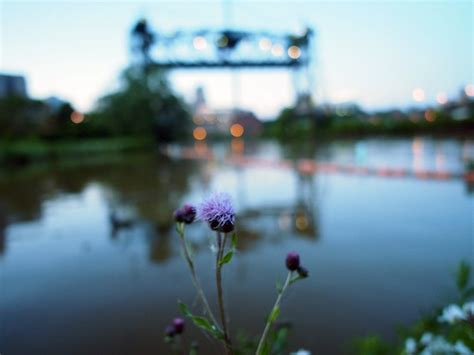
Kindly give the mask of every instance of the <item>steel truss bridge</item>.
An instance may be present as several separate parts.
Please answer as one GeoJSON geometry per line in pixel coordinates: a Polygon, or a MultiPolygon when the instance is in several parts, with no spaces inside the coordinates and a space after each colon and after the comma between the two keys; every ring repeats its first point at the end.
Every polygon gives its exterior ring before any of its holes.
{"type": "Polygon", "coordinates": [[[314,32],[309,27],[298,33],[279,33],[242,31],[229,29],[215,30],[180,31],[167,34],[152,31],[146,20],[141,20],[133,27],[131,35],[131,48],[137,55],[137,59],[164,69],[222,69],[279,68],[291,70],[294,76],[294,84],[296,95],[312,93],[312,81],[309,69],[312,60],[314,32]]]}

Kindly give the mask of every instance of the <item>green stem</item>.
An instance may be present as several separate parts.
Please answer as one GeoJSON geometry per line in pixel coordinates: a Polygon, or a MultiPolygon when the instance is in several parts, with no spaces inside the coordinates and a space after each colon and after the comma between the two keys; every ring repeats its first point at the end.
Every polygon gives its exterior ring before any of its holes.
{"type": "Polygon", "coordinates": [[[227,236],[224,237],[224,243],[222,243],[222,237],[220,232],[217,232],[217,242],[218,248],[216,260],[216,275],[217,295],[222,326],[223,328],[225,349],[226,353],[232,355],[233,353],[231,341],[229,333],[227,328],[227,324],[223,299],[222,283],[222,279],[221,270],[222,266],[220,262],[222,258],[224,251],[226,238],[227,236]]]}
{"type": "MultiPolygon", "coordinates": [[[[262,353],[265,342],[272,323],[273,323],[273,321],[270,316],[268,318],[262,335],[257,348],[256,355],[261,355],[262,353]]],[[[279,293],[275,303],[270,313],[270,315],[274,314],[274,313],[281,303],[282,297],[285,291],[289,285],[291,278],[292,274],[291,270],[288,274],[287,278],[280,292],[279,293]]]]}
{"type": "Polygon", "coordinates": [[[205,311],[208,315],[215,326],[219,329],[218,323],[212,312],[206,297],[198,279],[194,265],[194,263],[192,259],[186,244],[184,233],[184,225],[180,226],[182,227],[178,227],[178,233],[180,237],[181,242],[185,257],[186,260],[191,273],[193,283],[204,307],[205,311]]]}

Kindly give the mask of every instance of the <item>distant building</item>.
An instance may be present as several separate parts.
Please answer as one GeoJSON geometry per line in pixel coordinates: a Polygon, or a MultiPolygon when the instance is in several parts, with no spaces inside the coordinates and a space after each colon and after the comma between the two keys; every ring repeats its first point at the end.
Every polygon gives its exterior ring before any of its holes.
{"type": "Polygon", "coordinates": [[[196,93],[194,107],[195,111],[198,111],[206,107],[206,101],[203,87],[199,87],[196,89],[196,93]]]}
{"type": "Polygon", "coordinates": [[[260,120],[252,112],[239,109],[213,109],[209,108],[206,102],[204,91],[202,87],[197,87],[196,92],[195,99],[192,105],[193,109],[193,121],[197,127],[200,127],[204,129],[206,133],[213,134],[230,135],[234,137],[249,136],[254,136],[259,134],[262,130],[263,126],[260,120]]]}
{"type": "Polygon", "coordinates": [[[231,122],[231,129],[230,131],[232,135],[234,135],[233,130],[234,125],[239,125],[243,128],[242,131],[242,135],[245,133],[246,136],[256,136],[260,134],[263,128],[263,124],[256,116],[253,112],[241,110],[234,110],[231,122]]]}
{"type": "Polygon", "coordinates": [[[314,104],[312,98],[310,94],[299,94],[296,101],[295,108],[295,112],[302,115],[311,113],[314,109],[314,104]]]}
{"type": "Polygon", "coordinates": [[[25,78],[22,76],[4,74],[0,74],[0,98],[3,98],[11,96],[27,97],[26,82],[25,78]]]}

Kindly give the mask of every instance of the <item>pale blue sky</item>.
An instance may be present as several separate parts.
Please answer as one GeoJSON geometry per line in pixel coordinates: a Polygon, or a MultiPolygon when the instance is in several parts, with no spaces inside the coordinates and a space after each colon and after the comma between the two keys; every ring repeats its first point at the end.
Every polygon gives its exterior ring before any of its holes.
{"type": "MultiPolygon", "coordinates": [[[[315,77],[315,95],[319,102],[356,101],[368,110],[392,107],[408,107],[413,105],[412,90],[419,87],[426,91],[426,101],[422,104],[433,103],[438,92],[446,92],[449,97],[456,97],[463,86],[474,81],[474,1],[344,1],[263,1],[257,2],[232,0],[229,5],[232,10],[231,24],[237,28],[274,31],[295,31],[302,23],[317,29],[315,77]]],[[[72,101],[79,109],[86,110],[92,107],[97,97],[115,87],[117,75],[130,59],[127,40],[130,27],[139,16],[146,16],[156,31],[172,32],[179,29],[218,28],[224,26],[223,1],[156,1],[152,2],[118,1],[12,1],[0,0],[0,71],[24,74],[28,80],[29,94],[35,97],[60,96],[72,101]]],[[[293,101],[292,77],[284,70],[240,71],[240,86],[239,105],[254,110],[261,116],[271,116],[293,101]]],[[[232,76],[226,71],[201,71],[182,71],[171,73],[171,80],[177,91],[190,102],[198,85],[204,85],[209,104],[215,107],[228,107],[232,105],[232,76]]]]}

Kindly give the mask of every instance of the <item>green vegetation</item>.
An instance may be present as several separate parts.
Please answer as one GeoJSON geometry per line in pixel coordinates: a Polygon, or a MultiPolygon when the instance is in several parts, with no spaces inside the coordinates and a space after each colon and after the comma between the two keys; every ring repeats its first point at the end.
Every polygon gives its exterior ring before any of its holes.
{"type": "Polygon", "coordinates": [[[164,72],[152,64],[147,54],[153,41],[145,23],[140,22],[132,32],[132,37],[141,54],[141,60],[132,64],[122,72],[119,89],[100,98],[94,110],[85,114],[77,111],[68,103],[56,98],[51,98],[44,101],[21,97],[11,96],[0,99],[0,163],[23,163],[68,157],[84,157],[96,154],[102,155],[117,152],[146,149],[151,150],[156,142],[169,142],[185,138],[189,132],[191,120],[183,101],[173,93],[164,72]]]}
{"type": "Polygon", "coordinates": [[[57,107],[53,108],[43,101],[20,97],[10,97],[0,98],[0,138],[5,139],[15,139],[29,137],[40,137],[48,139],[53,139],[60,136],[67,137],[78,135],[78,131],[74,129],[74,124],[70,121],[70,117],[73,110],[70,104],[66,103],[62,103],[57,107]]]}
{"type": "Polygon", "coordinates": [[[94,131],[99,132],[103,135],[121,136],[126,135],[140,135],[153,136],[159,141],[173,141],[181,139],[189,132],[191,120],[183,101],[173,94],[163,72],[151,64],[144,66],[131,66],[122,73],[122,85],[120,89],[99,99],[97,109],[89,115],[86,120],[90,121],[94,131]]]}
{"type": "Polygon", "coordinates": [[[89,157],[94,154],[103,155],[120,152],[126,152],[138,150],[151,149],[154,144],[154,140],[141,137],[116,137],[112,138],[92,138],[77,140],[60,140],[50,141],[35,139],[7,140],[0,142],[0,163],[22,163],[37,162],[50,159],[58,159],[74,157],[89,157]]]}
{"type": "Polygon", "coordinates": [[[406,355],[425,354],[471,354],[474,347],[474,303],[472,299],[474,295],[474,286],[470,286],[471,268],[467,262],[463,261],[459,265],[456,277],[456,284],[459,296],[457,302],[443,307],[436,307],[430,312],[423,315],[415,323],[408,327],[399,328],[399,339],[397,344],[391,344],[387,343],[379,337],[374,335],[355,340],[354,345],[357,354],[364,355],[379,355],[402,354],[406,355]]]}
{"type": "Polygon", "coordinates": [[[326,109],[303,114],[298,113],[297,108],[287,108],[282,111],[276,121],[266,122],[264,135],[268,137],[274,137],[285,140],[294,140],[298,139],[346,137],[377,135],[396,135],[427,134],[469,134],[474,132],[474,108],[471,102],[466,116],[461,120],[453,119],[451,113],[442,109],[422,111],[414,111],[408,114],[400,111],[378,113],[370,116],[359,109],[341,115],[338,110],[326,109]]]}
{"type": "Polygon", "coordinates": [[[178,140],[188,136],[191,120],[183,102],[173,94],[163,72],[152,66],[132,66],[123,72],[121,87],[116,91],[101,98],[95,111],[85,115],[74,110],[69,103],[60,102],[53,106],[49,102],[19,97],[9,97],[0,99],[0,163],[5,162],[23,163],[40,160],[63,157],[80,156],[96,153],[105,153],[152,148],[155,142],[166,142],[178,140]]]}

